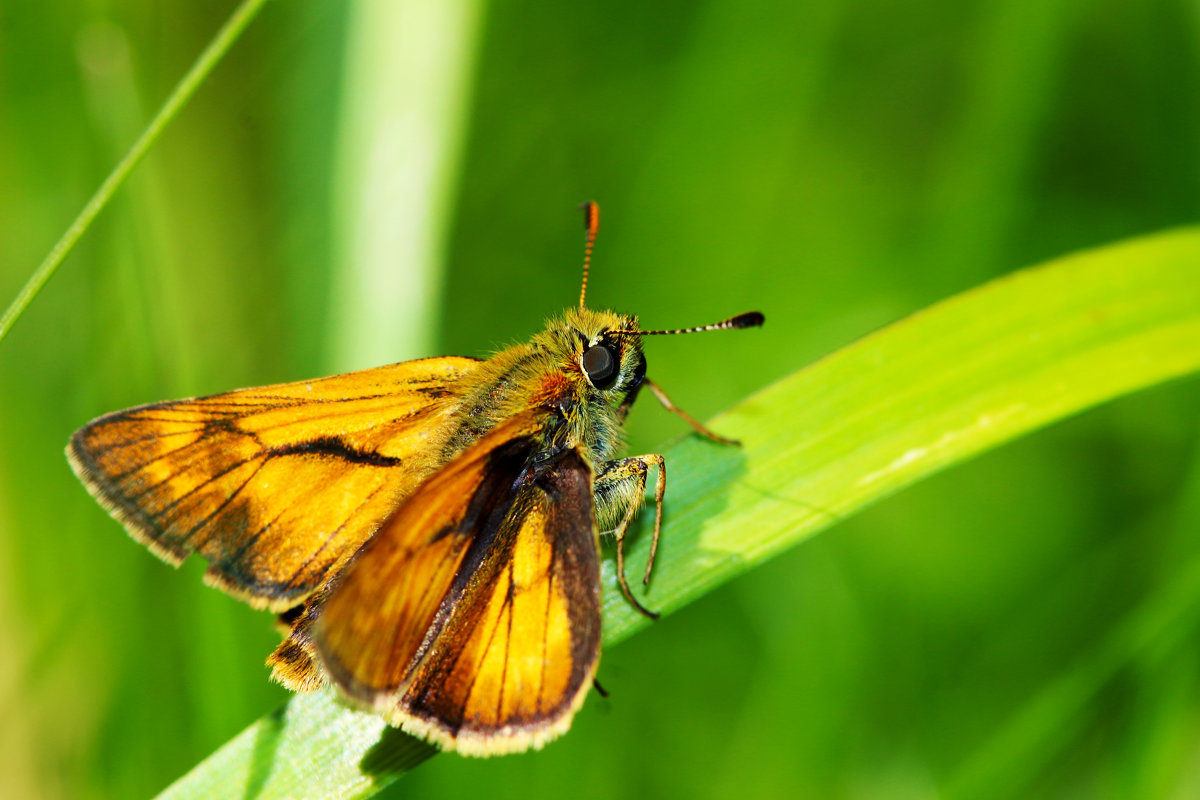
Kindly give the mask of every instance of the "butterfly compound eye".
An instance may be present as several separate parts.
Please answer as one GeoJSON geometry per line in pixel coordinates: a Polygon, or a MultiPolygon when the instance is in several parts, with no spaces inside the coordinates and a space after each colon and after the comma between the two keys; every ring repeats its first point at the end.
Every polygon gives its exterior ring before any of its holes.
{"type": "Polygon", "coordinates": [[[596,389],[609,389],[615,382],[617,375],[617,362],[614,354],[610,348],[603,344],[597,344],[587,349],[583,355],[582,364],[589,380],[596,389]]]}

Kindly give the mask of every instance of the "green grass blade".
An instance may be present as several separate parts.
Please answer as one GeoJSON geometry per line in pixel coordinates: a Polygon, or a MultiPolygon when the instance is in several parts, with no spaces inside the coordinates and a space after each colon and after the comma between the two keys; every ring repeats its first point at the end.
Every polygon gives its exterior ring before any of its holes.
{"type": "MultiPolygon", "coordinates": [[[[863,506],[947,466],[1104,401],[1200,369],[1200,230],[1190,229],[1140,239],[1072,256],[1004,278],[936,305],[849,346],[749,398],[714,421],[716,430],[742,438],[743,448],[718,447],[693,436],[665,449],[670,474],[665,535],[647,604],[669,612],[863,506]]],[[[327,695],[294,698],[285,708],[254,724],[167,790],[162,797],[236,796],[255,798],[314,796],[344,798],[368,796],[435,752],[431,748],[383,726],[377,718],[341,707],[327,695]]],[[[649,624],[615,592],[611,562],[605,562],[605,640],[610,646],[649,624]]],[[[758,346],[771,346],[770,326],[789,323],[773,319],[764,331],[740,335],[758,338],[758,346]]],[[[645,558],[648,541],[641,534],[631,556],[645,558]]]]}
{"type": "Polygon", "coordinates": [[[387,3],[354,3],[349,8],[346,66],[334,180],[335,276],[331,302],[331,363],[366,367],[425,355],[433,350],[442,303],[443,271],[448,263],[445,247],[460,159],[468,127],[468,113],[484,3],[474,0],[429,3],[419,0],[393,0],[387,3]]]}
{"type": "Polygon", "coordinates": [[[243,0],[170,94],[157,113],[125,155],[110,173],[34,272],[0,318],[0,342],[54,273],[54,272],[151,146],[241,34],[267,0],[243,0]]]}

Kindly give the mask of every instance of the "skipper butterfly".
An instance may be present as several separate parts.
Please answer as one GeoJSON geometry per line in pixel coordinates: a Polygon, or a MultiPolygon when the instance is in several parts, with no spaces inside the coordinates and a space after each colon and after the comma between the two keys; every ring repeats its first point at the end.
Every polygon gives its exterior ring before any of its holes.
{"type": "Polygon", "coordinates": [[[753,311],[712,325],[678,330],[641,330],[636,316],[586,309],[587,274],[598,225],[598,207],[584,205],[587,237],[580,302],[529,340],[482,360],[457,356],[422,359],[315,380],[239,390],[197,399],[149,404],[98,418],[74,434],[66,451],[71,465],[91,493],[140,542],[173,566],[196,552],[209,563],[205,581],[253,606],[279,614],[287,635],[268,660],[275,680],[300,693],[332,683],[351,700],[411,733],[467,755],[488,755],[537,748],[566,730],[594,680],[601,644],[600,532],[615,533],[619,588],[636,608],[653,617],[633,596],[625,576],[623,537],[644,500],[650,468],[656,468],[654,536],[644,578],[648,581],[660,532],[666,476],[661,454],[619,458],[623,422],[642,388],[706,436],[726,443],[676,407],[647,376],[642,337],[762,325],[763,315],[753,311]]]}

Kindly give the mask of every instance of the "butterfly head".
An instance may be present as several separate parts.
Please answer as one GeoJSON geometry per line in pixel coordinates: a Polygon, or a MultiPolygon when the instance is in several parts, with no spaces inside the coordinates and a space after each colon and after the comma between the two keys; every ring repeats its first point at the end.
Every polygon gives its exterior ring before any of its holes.
{"type": "Polygon", "coordinates": [[[635,391],[645,377],[646,361],[642,351],[641,336],[664,335],[760,326],[765,319],[760,312],[749,312],[713,324],[683,329],[641,330],[636,316],[619,314],[609,311],[593,311],[586,308],[585,303],[590,263],[599,224],[599,209],[595,202],[587,202],[583,206],[585,220],[586,240],[582,282],[578,309],[568,310],[561,325],[576,337],[569,342],[572,359],[589,386],[598,393],[612,392],[623,396],[635,391]]]}
{"type": "Polygon", "coordinates": [[[638,323],[636,316],[580,308],[567,310],[558,328],[563,334],[569,370],[578,374],[589,390],[604,396],[624,396],[637,387],[645,376],[646,364],[640,337],[637,333],[638,323]]]}

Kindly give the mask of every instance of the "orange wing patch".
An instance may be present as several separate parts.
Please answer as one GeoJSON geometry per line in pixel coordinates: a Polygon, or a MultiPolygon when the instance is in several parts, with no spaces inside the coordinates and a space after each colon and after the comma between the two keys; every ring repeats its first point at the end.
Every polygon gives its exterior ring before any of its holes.
{"type": "Polygon", "coordinates": [[[367,540],[400,500],[436,466],[437,438],[455,407],[449,386],[479,363],[472,359],[448,357],[413,361],[322,379],[241,390],[198,399],[152,404],[101,417],[75,433],[67,450],[71,465],[90,491],[135,537],[163,559],[176,565],[194,551],[209,561],[208,581],[256,606],[281,611],[302,602],[367,540]]]}
{"type": "MultiPolygon", "coordinates": [[[[474,529],[454,528],[460,543],[451,547],[444,532],[427,529],[420,534],[434,560],[443,559],[435,570],[412,555],[398,559],[376,554],[398,552],[398,543],[380,545],[381,539],[400,536],[401,526],[388,523],[334,590],[317,626],[316,650],[335,680],[351,695],[407,730],[468,754],[486,755],[538,747],[565,730],[588,689],[599,658],[600,618],[598,545],[591,504],[591,470],[576,451],[565,451],[538,472],[518,479],[512,463],[527,458],[519,438],[501,445],[483,440],[459,462],[485,448],[494,473],[508,473],[508,487],[485,471],[469,505],[491,510],[474,516],[474,529]],[[439,575],[439,581],[416,589],[409,586],[420,568],[439,575]],[[391,647],[372,652],[369,642],[391,642],[391,647]],[[362,607],[367,597],[375,599],[373,608],[362,607]],[[420,609],[410,598],[421,596],[420,609]]],[[[418,495],[427,502],[438,474],[418,495]]],[[[416,496],[397,513],[396,522],[417,502],[416,496]]]]}

